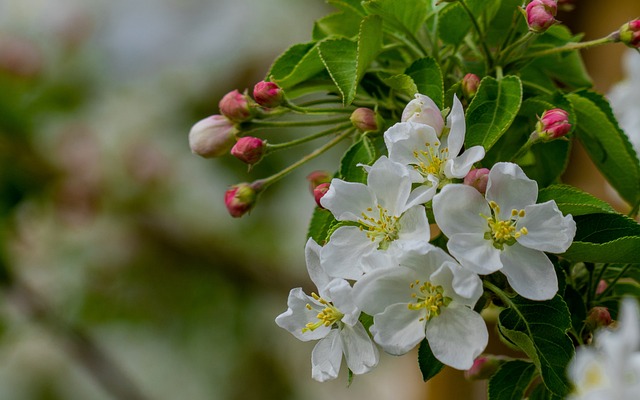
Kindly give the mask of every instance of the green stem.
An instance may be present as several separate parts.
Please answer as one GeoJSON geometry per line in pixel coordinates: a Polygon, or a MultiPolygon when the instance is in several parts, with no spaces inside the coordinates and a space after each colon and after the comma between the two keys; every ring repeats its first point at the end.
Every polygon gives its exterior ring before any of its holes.
{"type": "Polygon", "coordinates": [[[316,150],[302,158],[293,164],[279,172],[269,177],[254,182],[254,184],[262,189],[265,189],[272,184],[285,176],[297,168],[311,160],[322,154],[346,138],[353,133],[355,129],[348,129],[340,135],[316,150]]]}
{"type": "Polygon", "coordinates": [[[514,42],[504,49],[502,53],[499,58],[501,64],[507,64],[507,59],[515,49],[525,44],[537,35],[529,31],[524,35],[523,35],[514,42]]]}
{"type": "Polygon", "coordinates": [[[640,201],[636,202],[636,203],[628,214],[629,217],[632,218],[636,218],[640,209],[640,201]]]}
{"type": "Polygon", "coordinates": [[[512,302],[510,297],[502,290],[496,286],[492,283],[486,280],[483,280],[483,286],[488,289],[495,294],[507,305],[511,308],[517,311],[514,306],[513,302],[512,302]]]}
{"type": "Polygon", "coordinates": [[[466,4],[467,3],[463,0],[458,1],[465,10],[469,16],[472,23],[477,33],[484,53],[488,71],[493,64],[493,59],[490,51],[484,39],[484,36],[478,22],[473,14],[466,4]]]}
{"type": "Polygon", "coordinates": [[[275,144],[267,144],[267,149],[269,153],[291,147],[326,136],[330,134],[347,128],[351,126],[351,121],[332,128],[316,133],[309,136],[290,141],[290,142],[275,144]]]}
{"type": "Polygon", "coordinates": [[[530,140],[526,140],[528,141],[517,151],[515,155],[511,157],[510,161],[513,162],[525,155],[535,142],[530,140]]]}
{"type": "Polygon", "coordinates": [[[341,117],[337,118],[331,119],[311,120],[291,121],[251,121],[243,125],[243,130],[249,130],[253,129],[257,127],[268,128],[275,128],[298,127],[314,126],[327,125],[344,122],[346,121],[345,117],[341,117]]]}
{"type": "Polygon", "coordinates": [[[424,57],[425,54],[421,52],[421,48],[417,47],[406,38],[399,35],[395,33],[390,33],[391,36],[399,41],[407,47],[413,54],[416,58],[419,58],[424,57]]]}
{"type": "Polygon", "coordinates": [[[286,100],[283,106],[295,112],[303,114],[325,114],[346,113],[350,113],[354,110],[347,108],[314,108],[303,106],[298,106],[286,100]]]}
{"type": "Polygon", "coordinates": [[[611,35],[590,41],[582,42],[572,42],[560,47],[552,48],[531,53],[527,54],[525,58],[534,58],[569,51],[585,49],[609,43],[615,41],[614,37],[611,35]]]}
{"type": "Polygon", "coordinates": [[[631,266],[633,264],[626,264],[620,272],[611,282],[605,290],[600,294],[599,298],[603,298],[612,291],[615,285],[618,281],[627,271],[631,266]]]}

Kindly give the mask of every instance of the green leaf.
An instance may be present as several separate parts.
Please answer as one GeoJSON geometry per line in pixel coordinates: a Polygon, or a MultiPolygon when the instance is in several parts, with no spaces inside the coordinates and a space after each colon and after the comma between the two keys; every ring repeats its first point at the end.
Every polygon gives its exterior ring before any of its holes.
{"type": "Polygon", "coordinates": [[[581,293],[578,292],[573,286],[567,285],[564,292],[564,299],[571,313],[571,321],[574,332],[581,332],[585,320],[587,316],[587,311],[585,303],[581,293]]]}
{"type": "Polygon", "coordinates": [[[284,89],[290,88],[308,79],[321,72],[325,67],[320,58],[317,43],[305,43],[292,46],[276,59],[268,74],[269,79],[277,84],[284,89]]]}
{"type": "Polygon", "coordinates": [[[598,213],[578,216],[574,217],[577,228],[576,234],[572,245],[562,256],[574,261],[581,261],[615,263],[633,263],[638,261],[638,249],[640,249],[640,225],[635,221],[618,213],[598,213]]]}
{"type": "Polygon", "coordinates": [[[354,38],[358,34],[360,22],[362,18],[357,14],[350,12],[337,12],[328,15],[316,21],[313,30],[313,40],[320,40],[330,36],[340,36],[348,38],[354,38]]]}
{"type": "Polygon", "coordinates": [[[319,45],[321,59],[332,79],[338,88],[343,98],[343,104],[348,105],[353,101],[359,83],[371,62],[375,59],[382,46],[382,21],[379,16],[368,16],[363,19],[360,28],[357,42],[344,38],[323,40],[319,45]]]}
{"type": "Polygon", "coordinates": [[[565,301],[557,294],[553,299],[546,301],[533,301],[517,296],[511,299],[509,308],[502,311],[499,316],[499,327],[500,333],[525,352],[536,366],[546,387],[551,391],[559,395],[564,395],[569,392],[570,386],[565,373],[566,368],[574,353],[574,349],[571,339],[565,334],[571,325],[570,314],[565,301]]]}
{"type": "Polygon", "coordinates": [[[450,3],[440,11],[438,19],[438,33],[441,40],[448,44],[457,45],[461,44],[464,38],[470,30],[472,23],[467,13],[459,3],[450,3]]]}
{"type": "Polygon", "coordinates": [[[335,7],[344,11],[351,12],[364,16],[365,15],[365,11],[362,5],[362,0],[327,0],[327,2],[335,7]]]}
{"type": "Polygon", "coordinates": [[[405,74],[399,74],[383,78],[381,78],[384,83],[392,89],[405,94],[411,97],[419,92],[417,87],[413,79],[409,76],[405,74]]]}
{"type": "Polygon", "coordinates": [[[602,95],[587,90],[568,95],[574,106],[578,122],[575,133],[594,163],[620,195],[624,199],[632,205],[636,205],[640,200],[640,162],[627,137],[619,127],[608,102],[602,95]]]}
{"type": "Polygon", "coordinates": [[[513,360],[503,364],[491,378],[488,385],[488,400],[506,400],[523,399],[527,388],[530,384],[536,372],[536,367],[533,363],[521,360],[513,360]]]}
{"type": "Polygon", "coordinates": [[[562,397],[556,395],[547,390],[547,388],[542,384],[538,384],[534,389],[529,396],[527,400],[562,400],[562,397]]]}
{"type": "Polygon", "coordinates": [[[490,149],[509,127],[517,114],[522,100],[522,87],[519,78],[515,76],[507,76],[500,81],[488,76],[483,78],[476,94],[468,108],[466,116],[467,126],[465,144],[467,148],[477,145],[482,145],[486,151],[490,149]]]}
{"type": "Polygon", "coordinates": [[[443,368],[444,364],[437,359],[435,357],[431,349],[427,340],[423,339],[419,347],[418,356],[418,362],[423,378],[425,382],[437,375],[443,368]]]}
{"type": "MultiPolygon", "coordinates": [[[[417,89],[418,93],[429,96],[441,110],[443,108],[444,98],[444,88],[442,72],[436,60],[430,57],[418,59],[411,64],[404,73],[411,77],[417,89]]],[[[413,96],[415,92],[410,95],[413,96]]]]}
{"type": "Polygon", "coordinates": [[[414,35],[424,22],[427,16],[428,6],[429,0],[370,0],[362,3],[365,9],[371,14],[380,15],[383,19],[385,24],[389,26],[390,28],[401,32],[405,30],[414,35]]]}
{"type": "Polygon", "coordinates": [[[325,209],[318,207],[315,209],[308,227],[307,238],[313,238],[318,244],[323,245],[328,239],[328,233],[332,225],[336,222],[335,218],[332,213],[325,209]]]}
{"type": "Polygon", "coordinates": [[[563,214],[570,214],[574,216],[598,213],[616,213],[616,211],[606,202],[595,197],[588,193],[584,192],[579,189],[569,185],[558,184],[539,190],[538,203],[554,200],[563,214]]]}
{"type": "Polygon", "coordinates": [[[485,35],[487,43],[490,47],[501,45],[506,39],[505,34],[516,20],[517,30],[520,32],[525,32],[527,28],[525,19],[521,17],[518,18],[519,11],[517,7],[523,4],[522,0],[502,0],[494,3],[499,3],[499,7],[491,21],[489,26],[485,35]]]}
{"type": "Polygon", "coordinates": [[[375,161],[378,157],[375,145],[368,136],[364,136],[351,146],[344,155],[341,161],[340,170],[340,175],[341,179],[351,182],[355,182],[366,183],[367,175],[363,168],[357,165],[360,164],[369,165],[375,161]]]}

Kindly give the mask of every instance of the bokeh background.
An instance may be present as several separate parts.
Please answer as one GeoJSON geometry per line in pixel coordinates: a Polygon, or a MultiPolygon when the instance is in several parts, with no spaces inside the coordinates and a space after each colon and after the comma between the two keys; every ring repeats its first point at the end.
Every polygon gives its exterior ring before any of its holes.
{"type": "MultiPolygon", "coordinates": [[[[314,343],[302,343],[274,324],[274,317],[286,309],[287,292],[298,285],[312,291],[304,263],[305,228],[315,206],[304,176],[315,169],[334,170],[342,147],[330,152],[269,189],[251,215],[237,220],[227,215],[222,198],[228,185],[270,175],[294,161],[297,155],[284,153],[267,159],[253,172],[231,157],[206,161],[191,154],[186,137],[192,123],[218,111],[217,102],[229,90],[250,88],[263,77],[273,59],[290,45],[310,39],[313,21],[331,10],[322,0],[0,0],[0,400],[188,399],[365,399],[482,398],[482,383],[463,384],[460,373],[448,369],[428,385],[422,384],[414,353],[401,357],[383,356],[379,368],[347,385],[347,375],[321,385],[310,378],[310,353],[314,343]]],[[[587,39],[601,37],[640,13],[638,0],[597,1],[577,0],[577,10],[559,17],[587,39]]],[[[624,77],[620,61],[625,49],[621,44],[585,51],[584,56],[599,90],[605,92],[624,77]]],[[[568,179],[596,195],[616,201],[578,149],[568,179]]],[[[280,138],[296,136],[293,131],[269,133],[280,138]]]]}

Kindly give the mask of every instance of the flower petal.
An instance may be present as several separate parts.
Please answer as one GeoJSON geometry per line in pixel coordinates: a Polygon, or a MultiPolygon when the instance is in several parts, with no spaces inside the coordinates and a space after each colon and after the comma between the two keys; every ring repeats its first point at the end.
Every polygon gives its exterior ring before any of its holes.
{"type": "Polygon", "coordinates": [[[450,284],[452,289],[458,297],[456,300],[460,303],[472,307],[474,307],[476,303],[481,296],[483,291],[481,280],[477,274],[459,265],[457,262],[449,261],[444,265],[451,271],[453,278],[450,284]]]}
{"type": "Polygon", "coordinates": [[[322,206],[329,210],[339,221],[356,221],[361,217],[361,213],[368,208],[377,206],[373,192],[365,185],[361,183],[348,182],[338,179],[333,179],[328,190],[321,200],[322,206]]]}
{"type": "Polygon", "coordinates": [[[566,251],[572,243],[576,230],[576,225],[571,215],[564,216],[559,210],[555,201],[551,200],[545,203],[532,205],[525,208],[525,216],[518,221],[517,228],[526,227],[528,231],[527,235],[522,235],[517,239],[520,244],[533,249],[553,253],[562,253],[566,251]]]}
{"type": "Polygon", "coordinates": [[[489,201],[494,201],[499,205],[501,210],[499,216],[501,220],[508,220],[511,216],[511,209],[521,210],[528,206],[536,203],[538,192],[538,187],[537,182],[528,178],[517,164],[504,162],[500,162],[495,164],[490,170],[485,198],[489,201]]]}
{"type": "Polygon", "coordinates": [[[506,276],[509,283],[514,290],[523,297],[533,300],[547,300],[553,298],[558,290],[558,280],[553,265],[546,255],[541,251],[530,249],[516,243],[511,246],[506,246],[500,255],[503,266],[502,271],[506,276]]]}
{"type": "Polygon", "coordinates": [[[330,282],[326,288],[327,297],[322,296],[328,301],[331,301],[336,308],[344,315],[341,321],[345,324],[352,326],[357,323],[360,315],[360,311],[353,300],[351,285],[344,279],[335,279],[330,282]]]}
{"type": "Polygon", "coordinates": [[[352,226],[344,226],[337,229],[331,236],[330,240],[323,248],[321,252],[321,262],[326,272],[333,277],[348,279],[357,279],[363,274],[362,258],[376,250],[378,244],[370,240],[358,227],[352,226]]]}
{"type": "Polygon", "coordinates": [[[415,347],[425,336],[425,323],[419,319],[425,315],[424,310],[415,311],[408,308],[406,303],[392,305],[386,308],[384,312],[374,315],[374,323],[370,329],[375,341],[388,353],[394,355],[401,355],[406,353],[415,347]]]}
{"type": "Polygon", "coordinates": [[[464,178],[469,172],[473,164],[483,159],[485,155],[485,149],[481,146],[473,146],[460,155],[447,161],[445,165],[445,175],[448,178],[464,178]]]}
{"type": "Polygon", "coordinates": [[[422,206],[415,206],[406,211],[398,221],[400,225],[398,241],[415,241],[428,243],[430,239],[430,226],[426,214],[426,209],[422,206]]]}
{"type": "Polygon", "coordinates": [[[366,313],[370,315],[381,313],[389,306],[398,303],[404,303],[405,305],[412,300],[410,284],[417,279],[420,279],[418,274],[412,269],[400,266],[375,270],[368,273],[355,283],[353,289],[353,297],[358,307],[366,313]]]}
{"type": "Polygon", "coordinates": [[[445,124],[441,111],[433,101],[432,99],[425,95],[420,94],[416,94],[414,99],[409,102],[403,111],[401,118],[401,122],[411,122],[424,124],[433,128],[439,136],[440,135],[445,124]]]}
{"type": "Polygon", "coordinates": [[[288,305],[288,310],[278,316],[275,321],[277,325],[293,334],[299,340],[304,341],[317,340],[326,336],[332,328],[322,325],[314,330],[302,331],[308,323],[314,323],[318,322],[317,315],[324,307],[311,297],[304,294],[301,288],[295,288],[290,291],[287,303],[288,305]],[[308,303],[312,309],[307,308],[308,303]]]}
{"type": "Polygon", "coordinates": [[[460,233],[450,237],[447,247],[449,251],[460,263],[464,267],[478,274],[488,274],[501,269],[503,265],[500,258],[500,251],[493,246],[493,242],[484,238],[482,235],[475,233],[460,233]]]}
{"type": "Polygon", "coordinates": [[[329,380],[334,379],[338,376],[342,359],[342,355],[343,351],[339,333],[337,329],[334,329],[323,339],[318,342],[314,348],[311,355],[312,369],[312,378],[320,382],[324,382],[329,380]]]}
{"type": "Polygon", "coordinates": [[[373,192],[377,199],[377,203],[387,210],[390,215],[399,216],[404,210],[411,191],[411,181],[408,173],[405,167],[401,164],[393,161],[382,155],[372,166],[369,172],[367,182],[368,186],[373,192]]]}
{"type": "Polygon", "coordinates": [[[316,286],[321,297],[325,297],[325,288],[332,279],[326,272],[322,266],[320,260],[320,255],[322,248],[310,237],[305,246],[305,256],[307,268],[310,278],[316,286]]]}
{"type": "Polygon", "coordinates": [[[483,319],[479,314],[464,306],[451,306],[442,310],[441,314],[428,321],[426,328],[426,338],[435,357],[443,363],[459,370],[465,370],[472,367],[474,359],[484,351],[488,342],[488,333],[486,325],[483,319]]]}
{"type": "Polygon", "coordinates": [[[464,142],[466,128],[465,119],[463,108],[461,103],[458,99],[456,95],[454,95],[452,108],[451,111],[447,117],[447,125],[450,129],[447,140],[447,146],[449,149],[449,153],[454,157],[458,155],[464,142]]]}
{"type": "Polygon", "coordinates": [[[340,331],[340,335],[342,342],[342,347],[348,367],[355,374],[362,374],[368,372],[378,364],[379,356],[377,348],[370,338],[364,327],[361,323],[357,323],[352,327],[346,326],[340,331]]]}
{"type": "Polygon", "coordinates": [[[438,187],[439,179],[433,175],[428,175],[426,179],[422,179],[422,175],[420,175],[419,183],[425,183],[412,191],[406,205],[407,208],[410,208],[414,206],[424,204],[433,199],[438,187]]]}
{"type": "Polygon", "coordinates": [[[433,209],[435,220],[442,232],[450,238],[455,234],[462,233],[476,233],[481,236],[489,229],[486,221],[481,215],[490,216],[490,209],[487,202],[481,194],[473,187],[460,184],[450,184],[443,187],[441,191],[433,199],[433,209]]]}

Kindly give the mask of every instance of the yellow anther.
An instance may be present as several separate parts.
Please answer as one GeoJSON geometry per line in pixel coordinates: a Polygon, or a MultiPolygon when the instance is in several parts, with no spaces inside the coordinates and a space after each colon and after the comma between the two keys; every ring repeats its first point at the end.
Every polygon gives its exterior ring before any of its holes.
{"type": "MultiPolygon", "coordinates": [[[[338,322],[342,319],[344,315],[332,304],[314,293],[312,293],[312,297],[326,307],[315,316],[319,320],[315,322],[308,322],[302,330],[303,334],[308,331],[312,331],[322,326],[329,327],[338,322]]],[[[307,304],[306,307],[307,309],[312,310],[311,304],[307,304]]]]}
{"type": "MultiPolygon", "coordinates": [[[[450,298],[444,296],[444,289],[440,286],[435,286],[429,282],[425,282],[418,287],[418,292],[411,293],[411,298],[417,300],[414,302],[408,303],[407,306],[410,310],[418,311],[424,309],[426,313],[426,316],[421,318],[420,321],[427,320],[427,321],[440,314],[442,308],[447,306],[451,302],[450,298]]],[[[421,282],[417,280],[409,285],[412,289],[421,282]]]]}
{"type": "Polygon", "coordinates": [[[518,214],[519,217],[522,218],[526,215],[525,211],[524,210],[520,210],[518,214]]]}

